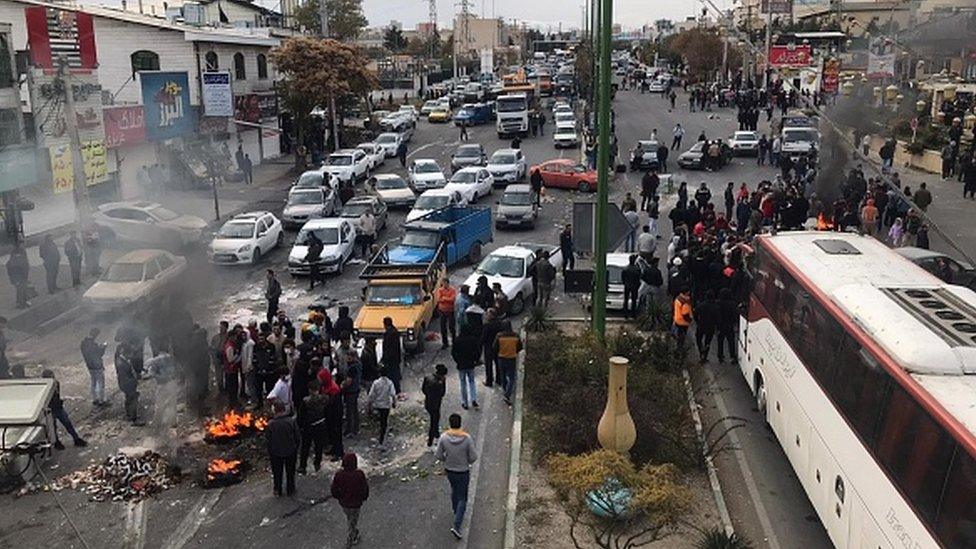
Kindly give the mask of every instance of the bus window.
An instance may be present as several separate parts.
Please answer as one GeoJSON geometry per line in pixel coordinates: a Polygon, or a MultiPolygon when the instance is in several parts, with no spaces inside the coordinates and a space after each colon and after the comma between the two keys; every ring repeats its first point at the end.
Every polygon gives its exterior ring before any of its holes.
{"type": "Polygon", "coordinates": [[[976,505],[973,505],[973,494],[976,494],[976,461],[961,448],[958,447],[953,465],[946,483],[946,491],[940,506],[938,522],[936,529],[940,541],[944,547],[976,548],[976,505]]]}
{"type": "Polygon", "coordinates": [[[880,417],[887,394],[890,378],[870,353],[864,349],[849,335],[845,335],[842,345],[837,355],[837,368],[830,392],[834,401],[859,435],[870,447],[875,441],[880,417]]]}

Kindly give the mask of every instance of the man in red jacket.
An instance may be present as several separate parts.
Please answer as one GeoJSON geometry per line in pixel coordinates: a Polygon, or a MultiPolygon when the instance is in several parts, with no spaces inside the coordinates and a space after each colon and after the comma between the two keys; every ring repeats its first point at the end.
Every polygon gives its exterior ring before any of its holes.
{"type": "Polygon", "coordinates": [[[362,470],[358,469],[358,459],[355,453],[346,453],[342,459],[342,468],[334,474],[331,486],[331,496],[337,500],[347,517],[348,533],[346,545],[347,549],[360,542],[358,524],[360,509],[363,503],[369,498],[369,486],[365,475],[362,470]]]}

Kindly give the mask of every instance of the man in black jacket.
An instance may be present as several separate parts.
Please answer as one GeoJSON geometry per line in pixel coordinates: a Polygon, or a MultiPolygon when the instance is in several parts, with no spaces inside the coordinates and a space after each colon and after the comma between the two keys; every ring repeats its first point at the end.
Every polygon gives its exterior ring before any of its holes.
{"type": "Polygon", "coordinates": [[[694,315],[696,327],[695,337],[701,363],[707,362],[711,343],[718,323],[719,311],[714,289],[710,289],[705,292],[704,298],[694,309],[694,315]]]}
{"type": "Polygon", "coordinates": [[[648,209],[651,200],[657,193],[660,181],[656,169],[652,169],[645,173],[641,181],[641,196],[642,198],[641,207],[642,212],[648,209]]]}
{"type": "MultiPolygon", "coordinates": [[[[382,340],[382,363],[388,370],[390,379],[393,383],[398,395],[402,394],[401,387],[401,362],[402,358],[401,339],[400,333],[394,325],[391,317],[383,318],[384,332],[382,340]]],[[[424,334],[418,334],[417,337],[423,337],[424,334]]]]}
{"type": "Polygon", "coordinates": [[[56,245],[53,240],[50,234],[45,236],[44,240],[40,246],[39,251],[46,274],[46,280],[48,292],[53,295],[58,289],[57,284],[57,280],[61,256],[56,245]]]}
{"type": "Polygon", "coordinates": [[[530,185],[534,195],[534,199],[536,207],[541,208],[541,196],[543,184],[543,179],[541,175],[541,172],[538,168],[532,171],[530,178],[530,185]]]}
{"type": "Polygon", "coordinates": [[[482,331],[481,345],[483,352],[485,371],[485,380],[484,385],[487,387],[492,387],[496,379],[501,382],[500,368],[496,364],[496,357],[494,349],[494,344],[496,336],[504,329],[505,323],[499,318],[500,316],[496,309],[490,307],[485,314],[485,322],[482,331]]]}
{"type": "Polygon", "coordinates": [[[461,333],[456,339],[451,349],[452,356],[457,366],[461,388],[461,399],[462,409],[468,410],[469,396],[472,407],[478,408],[476,383],[474,375],[474,369],[478,359],[481,354],[480,341],[472,326],[467,325],[462,328],[461,333]]]}
{"type": "Polygon", "coordinates": [[[295,417],[287,415],[287,408],[283,402],[275,402],[273,406],[275,416],[269,423],[265,431],[268,451],[273,474],[274,492],[276,496],[282,496],[282,474],[284,473],[286,484],[286,493],[290,496],[296,492],[295,481],[296,460],[301,441],[301,436],[295,417]]]}
{"type": "Polygon", "coordinates": [[[641,273],[640,269],[636,263],[637,259],[637,255],[631,255],[629,258],[629,264],[621,271],[621,281],[624,287],[623,306],[624,315],[627,319],[636,317],[638,308],[638,297],[641,280],[641,273]]]}
{"type": "Polygon", "coordinates": [[[322,241],[317,237],[313,231],[309,231],[306,243],[307,247],[307,252],[304,261],[309,264],[310,291],[314,289],[315,284],[320,278],[319,264],[324,247],[322,241]]]}
{"type": "Polygon", "coordinates": [[[16,308],[23,309],[29,307],[28,298],[28,288],[29,272],[30,268],[27,256],[26,251],[21,244],[15,243],[14,247],[6,264],[7,274],[12,285],[14,286],[16,295],[16,308]]]}
{"type": "Polygon", "coordinates": [[[70,235],[64,246],[64,251],[69,263],[72,279],[72,286],[79,286],[81,282],[82,260],[82,250],[81,243],[75,231],[71,231],[70,235]]]}
{"type": "Polygon", "coordinates": [[[724,363],[724,349],[727,347],[730,358],[733,364],[738,364],[735,346],[736,333],[738,328],[739,316],[738,308],[736,303],[729,288],[722,288],[719,292],[718,296],[717,311],[717,335],[718,357],[719,363],[724,363]]]}
{"type": "Polygon", "coordinates": [[[108,343],[102,343],[95,341],[101,331],[97,328],[91,328],[89,336],[83,339],[80,346],[81,353],[90,376],[92,401],[94,406],[103,406],[109,404],[105,399],[105,390],[104,367],[103,357],[108,343]]]}
{"type": "Polygon", "coordinates": [[[277,279],[273,270],[268,268],[267,273],[267,284],[265,294],[268,304],[266,314],[267,323],[271,323],[274,319],[278,312],[279,299],[282,293],[282,288],[280,283],[277,279]]]}
{"type": "Polygon", "coordinates": [[[434,440],[438,437],[440,432],[439,425],[442,400],[446,393],[446,379],[447,369],[444,364],[436,364],[434,373],[425,377],[422,383],[422,392],[424,396],[424,408],[428,412],[430,423],[428,432],[427,445],[428,449],[433,450],[433,446],[434,440]]]}
{"type": "Polygon", "coordinates": [[[575,266],[574,246],[573,242],[571,225],[567,224],[564,229],[560,234],[560,249],[563,261],[562,264],[562,270],[563,276],[565,276],[567,269],[573,270],[575,266]]]}

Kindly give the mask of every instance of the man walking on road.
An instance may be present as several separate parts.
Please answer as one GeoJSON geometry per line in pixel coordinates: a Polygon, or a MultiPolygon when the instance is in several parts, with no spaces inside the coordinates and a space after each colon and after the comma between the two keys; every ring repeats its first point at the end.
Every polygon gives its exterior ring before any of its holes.
{"type": "Polygon", "coordinates": [[[94,406],[107,406],[108,402],[105,399],[105,390],[104,367],[103,357],[108,344],[95,341],[101,331],[97,328],[92,328],[89,333],[89,336],[83,339],[80,346],[81,351],[85,364],[90,376],[92,402],[94,406]]]}
{"type": "Polygon", "coordinates": [[[530,184],[534,197],[535,204],[537,208],[541,208],[541,198],[543,182],[540,169],[535,169],[530,176],[530,184]]]}
{"type": "Polygon", "coordinates": [[[642,200],[640,209],[646,212],[652,199],[657,193],[660,182],[656,169],[652,169],[643,175],[641,182],[641,194],[642,200]]]}
{"type": "Polygon", "coordinates": [[[440,286],[435,290],[434,295],[435,302],[439,319],[442,343],[442,349],[447,349],[450,345],[450,341],[456,338],[455,305],[455,301],[458,295],[458,290],[450,285],[449,281],[446,277],[441,280],[440,286]]]}
{"type": "Polygon", "coordinates": [[[309,231],[306,243],[307,247],[307,251],[304,260],[309,266],[309,291],[314,290],[315,284],[320,278],[320,263],[321,255],[324,250],[324,246],[322,242],[313,231],[309,231]]]}
{"type": "Polygon", "coordinates": [[[514,332],[511,323],[506,321],[502,330],[495,338],[494,349],[500,371],[499,382],[504,390],[504,398],[506,403],[511,405],[516,381],[517,354],[522,350],[522,343],[518,334],[514,332]]]}
{"type": "Polygon", "coordinates": [[[342,458],[342,468],[335,473],[331,484],[330,491],[333,498],[337,500],[347,518],[347,539],[345,547],[348,549],[360,542],[360,533],[358,527],[360,509],[369,496],[369,486],[364,472],[358,468],[358,459],[356,453],[346,453],[342,458]]]}
{"type": "Polygon", "coordinates": [[[621,271],[621,281],[624,287],[623,308],[625,318],[636,318],[638,310],[638,296],[641,283],[641,271],[636,263],[638,255],[632,254],[629,258],[629,264],[621,271]]]}
{"type": "Polygon", "coordinates": [[[23,309],[29,307],[28,298],[28,278],[30,269],[26,251],[20,243],[15,243],[14,247],[6,264],[7,274],[12,285],[14,286],[16,295],[16,308],[23,309]]]}
{"type": "Polygon", "coordinates": [[[245,154],[242,168],[244,176],[245,184],[249,185],[253,184],[253,163],[249,156],[249,154],[245,154]]]}
{"type": "Polygon", "coordinates": [[[402,168],[406,168],[406,162],[407,158],[408,150],[406,142],[401,141],[396,150],[396,154],[400,162],[402,168]]]}
{"type": "Polygon", "coordinates": [[[443,364],[436,364],[434,373],[425,377],[422,383],[422,392],[424,396],[424,407],[429,416],[429,425],[427,441],[427,447],[430,451],[434,450],[433,444],[440,434],[440,417],[442,401],[446,393],[446,383],[447,367],[443,364]]]}
{"type": "Polygon", "coordinates": [[[469,139],[468,131],[467,130],[467,126],[464,122],[459,125],[459,141],[463,142],[467,142],[469,139]]]}
{"type": "Polygon", "coordinates": [[[461,405],[464,410],[469,409],[469,397],[471,405],[476,409],[480,407],[477,401],[477,390],[474,369],[482,351],[478,335],[474,326],[466,325],[461,329],[461,333],[457,339],[451,351],[452,357],[456,363],[461,391],[461,405]]]}
{"type": "Polygon", "coordinates": [[[920,209],[924,212],[927,211],[928,206],[932,203],[932,197],[931,193],[927,188],[925,182],[922,182],[918,190],[914,193],[913,200],[918,207],[920,209]]]}
{"type": "Polygon", "coordinates": [[[451,502],[454,515],[453,525],[450,531],[458,540],[462,539],[461,529],[466,509],[470,479],[470,467],[478,458],[472,437],[461,429],[462,421],[460,414],[452,414],[449,418],[450,429],[443,433],[439,440],[436,452],[436,458],[445,464],[446,475],[449,481],[451,489],[451,502]]]}
{"type": "Polygon", "coordinates": [[[560,234],[560,249],[563,261],[562,266],[562,271],[564,277],[567,270],[573,270],[575,266],[574,250],[571,225],[567,224],[564,229],[560,234]]]}
{"type": "Polygon", "coordinates": [[[69,263],[72,280],[72,284],[75,288],[81,284],[82,258],[82,249],[80,241],[77,236],[76,231],[71,231],[70,235],[64,246],[64,251],[69,263]]]}
{"type": "Polygon", "coordinates": [[[673,129],[673,139],[671,147],[671,150],[680,150],[681,145],[684,134],[684,130],[680,123],[677,123],[673,129]]]}
{"type": "Polygon", "coordinates": [[[272,269],[267,269],[267,284],[265,294],[268,304],[266,314],[267,323],[271,323],[276,316],[278,311],[280,297],[282,293],[281,285],[272,269]]]}
{"type": "Polygon", "coordinates": [[[48,233],[39,248],[40,255],[46,274],[46,283],[49,294],[53,294],[58,290],[57,283],[58,274],[61,256],[55,243],[52,236],[48,233]]]}
{"type": "MultiPolygon", "coordinates": [[[[388,371],[389,377],[393,383],[397,395],[401,395],[401,365],[402,357],[401,338],[400,333],[395,326],[391,317],[386,317],[383,319],[384,329],[384,333],[382,337],[382,362],[384,366],[388,371]]],[[[418,337],[423,337],[423,334],[418,334],[418,337]]]]}
{"type": "Polygon", "coordinates": [[[275,416],[269,423],[266,429],[266,440],[273,476],[273,490],[275,496],[282,496],[282,478],[284,473],[285,481],[285,492],[289,497],[296,492],[295,483],[296,461],[301,439],[300,432],[294,416],[289,416],[285,404],[281,402],[275,402],[273,406],[275,416]]]}

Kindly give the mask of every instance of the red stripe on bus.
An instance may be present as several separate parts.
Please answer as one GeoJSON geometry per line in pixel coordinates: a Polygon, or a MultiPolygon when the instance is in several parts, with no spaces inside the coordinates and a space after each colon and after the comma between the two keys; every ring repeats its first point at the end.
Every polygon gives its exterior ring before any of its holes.
{"type": "Polygon", "coordinates": [[[797,280],[828,310],[863,347],[868,349],[885,368],[891,376],[937,420],[967,451],[972,456],[976,456],[976,437],[957,419],[950,413],[926,390],[903,369],[896,362],[883,348],[855,324],[848,315],[815,285],[773,245],[764,246],[790,273],[797,280]]]}

